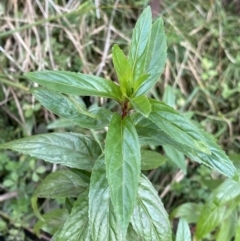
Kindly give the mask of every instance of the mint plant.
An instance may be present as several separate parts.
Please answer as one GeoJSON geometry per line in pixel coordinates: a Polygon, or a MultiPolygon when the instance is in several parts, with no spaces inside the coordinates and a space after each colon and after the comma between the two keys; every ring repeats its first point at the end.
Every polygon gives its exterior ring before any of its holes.
{"type": "MultiPolygon", "coordinates": [[[[150,7],[147,7],[140,16],[133,31],[128,58],[116,43],[112,49],[113,63],[120,84],[97,76],[61,71],[53,71],[31,72],[24,75],[28,78],[44,87],[31,89],[32,94],[48,109],[62,118],[66,119],[75,124],[87,129],[97,129],[108,127],[104,148],[101,148],[98,142],[90,137],[79,133],[53,133],[38,135],[14,141],[1,145],[1,148],[6,148],[36,157],[52,163],[64,165],[67,169],[60,170],[48,175],[33,193],[33,206],[39,220],[35,226],[35,230],[43,229],[53,235],[53,241],[63,241],[92,240],[96,241],[117,240],[150,240],[168,241],[172,240],[171,228],[167,213],[156,191],[148,179],[141,171],[155,168],[159,166],[165,161],[159,153],[153,151],[141,150],[141,146],[151,144],[164,146],[168,145],[194,160],[210,167],[229,177],[235,177],[235,167],[211,136],[198,128],[176,110],[163,102],[147,97],[151,89],[155,85],[163,71],[167,56],[166,37],[164,31],[163,21],[160,17],[152,23],[150,7]],[[73,95],[102,97],[112,99],[119,103],[120,111],[113,113],[107,109],[99,107],[87,111],[73,95]],[[37,198],[60,198],[65,198],[72,210],[62,209],[57,209],[42,215],[36,210],[37,198]],[[72,207],[68,198],[77,198],[72,207]]],[[[182,220],[177,236],[180,241],[182,227],[186,227],[186,223],[182,220]]]]}

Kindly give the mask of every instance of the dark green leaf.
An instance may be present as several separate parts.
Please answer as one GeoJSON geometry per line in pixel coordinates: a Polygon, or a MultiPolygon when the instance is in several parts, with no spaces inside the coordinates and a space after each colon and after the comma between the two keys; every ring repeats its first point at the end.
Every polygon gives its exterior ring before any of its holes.
{"type": "Polygon", "coordinates": [[[137,203],[134,209],[134,211],[131,219],[131,223],[134,229],[141,239],[138,240],[151,241],[168,241],[172,240],[171,237],[171,227],[169,222],[168,215],[160,199],[159,198],[158,194],[152,185],[146,177],[142,174],[139,184],[137,199],[137,203]]]}
{"type": "Polygon", "coordinates": [[[198,129],[201,133],[209,148],[212,154],[207,154],[203,152],[195,150],[177,141],[171,137],[161,130],[159,130],[159,127],[151,121],[138,114],[134,114],[132,117],[134,124],[135,122],[137,132],[138,132],[140,143],[143,145],[149,144],[158,145],[170,145],[187,156],[196,161],[200,163],[203,163],[209,167],[213,168],[223,174],[229,177],[232,177],[236,175],[236,170],[234,166],[230,160],[227,156],[216,143],[214,139],[208,134],[198,129]]]}
{"type": "Polygon", "coordinates": [[[73,208],[69,217],[65,223],[62,229],[58,234],[54,236],[54,241],[90,241],[90,235],[88,221],[89,223],[88,212],[88,191],[84,191],[86,192],[82,193],[74,204],[73,208]]]}
{"type": "Polygon", "coordinates": [[[49,198],[70,197],[77,197],[88,188],[88,183],[87,183],[81,179],[78,175],[73,172],[69,170],[59,170],[48,175],[41,183],[34,192],[33,195],[42,198],[49,198]]]}
{"type": "Polygon", "coordinates": [[[104,157],[100,157],[96,162],[93,169],[91,177],[90,189],[89,194],[89,218],[90,232],[92,237],[91,241],[119,241],[123,240],[123,235],[121,231],[120,226],[117,220],[116,214],[114,212],[110,197],[110,190],[106,176],[106,173],[104,161],[104,157]]]}
{"type": "Polygon", "coordinates": [[[36,157],[52,163],[60,164],[74,168],[86,170],[91,170],[93,166],[95,161],[101,153],[101,150],[97,142],[83,135],[75,133],[53,133],[47,134],[37,135],[17,140],[1,145],[0,148],[4,148],[11,149],[18,152],[36,157]]]}
{"type": "Polygon", "coordinates": [[[125,95],[131,95],[130,90],[132,83],[132,70],[127,58],[119,47],[119,46],[115,44],[112,49],[112,55],[114,67],[117,74],[120,85],[120,87],[122,91],[125,95]]]}
{"type": "Polygon", "coordinates": [[[77,101],[73,99],[61,94],[54,91],[43,88],[36,88],[31,91],[35,97],[39,100],[42,105],[54,113],[63,118],[67,119],[73,123],[80,126],[84,128],[88,128],[97,129],[102,128],[109,124],[109,118],[111,117],[112,113],[106,109],[102,108],[97,108],[90,112],[86,111],[77,101]]]}
{"type": "Polygon", "coordinates": [[[166,159],[166,157],[160,154],[155,151],[146,150],[142,150],[141,153],[141,170],[150,170],[154,169],[158,167],[164,163],[165,163],[166,159]]]}
{"type": "Polygon", "coordinates": [[[188,224],[185,219],[180,219],[178,225],[178,227],[176,235],[176,241],[191,241],[191,234],[188,224]]]}
{"type": "Polygon", "coordinates": [[[142,13],[140,17],[139,17],[134,29],[130,46],[129,57],[129,61],[132,67],[133,73],[133,80],[135,81],[140,77],[145,74],[145,70],[146,60],[148,53],[148,44],[151,33],[152,19],[151,15],[152,16],[150,7],[147,7],[142,13]]]}
{"type": "Polygon", "coordinates": [[[180,152],[177,150],[172,146],[168,145],[164,145],[163,148],[165,153],[170,160],[171,161],[178,167],[186,174],[187,170],[185,158],[182,152],[180,152]]]}
{"type": "Polygon", "coordinates": [[[149,99],[150,103],[152,107],[152,110],[148,118],[159,127],[159,128],[176,141],[194,150],[200,151],[208,154],[212,154],[211,153],[207,144],[204,138],[201,133],[189,120],[184,117],[178,112],[169,106],[157,100],[149,99]]]}
{"type": "Polygon", "coordinates": [[[67,210],[65,209],[56,209],[47,213],[42,216],[44,220],[45,221],[40,220],[34,225],[34,229],[33,229],[38,235],[40,230],[40,229],[52,235],[56,233],[57,231],[58,230],[62,228],[69,215],[67,210]]]}
{"type": "Polygon", "coordinates": [[[164,30],[164,26],[162,18],[158,18],[153,24],[152,26],[150,39],[148,49],[146,62],[144,74],[149,74],[150,76],[146,81],[142,82],[142,83],[137,90],[135,90],[134,96],[138,96],[143,95],[149,92],[150,89],[155,85],[163,71],[165,64],[167,56],[167,51],[166,38],[164,30]]]}
{"type": "Polygon", "coordinates": [[[103,79],[103,78],[91,75],[81,74],[83,73],[77,73],[62,71],[38,71],[36,72],[30,72],[25,74],[26,77],[33,81],[50,89],[57,91],[61,93],[76,95],[91,96],[97,96],[115,99],[116,100],[121,100],[121,92],[120,88],[116,84],[111,81],[103,79]]]}
{"type": "Polygon", "coordinates": [[[151,106],[147,97],[145,96],[140,96],[138,97],[130,98],[131,103],[136,111],[142,114],[143,116],[148,117],[151,111],[151,106]]]}
{"type": "Polygon", "coordinates": [[[173,218],[183,218],[189,223],[196,223],[202,211],[203,205],[200,203],[194,203],[188,202],[190,203],[185,203],[174,209],[170,216],[171,220],[173,218]]]}
{"type": "Polygon", "coordinates": [[[115,113],[112,118],[107,135],[106,140],[105,154],[106,162],[106,170],[107,174],[108,182],[110,186],[112,203],[113,203],[115,213],[119,217],[122,228],[123,233],[126,233],[127,229],[134,206],[136,201],[136,197],[139,177],[140,173],[140,161],[141,163],[140,147],[136,130],[129,116],[126,116],[123,120],[119,114],[115,113]]]}

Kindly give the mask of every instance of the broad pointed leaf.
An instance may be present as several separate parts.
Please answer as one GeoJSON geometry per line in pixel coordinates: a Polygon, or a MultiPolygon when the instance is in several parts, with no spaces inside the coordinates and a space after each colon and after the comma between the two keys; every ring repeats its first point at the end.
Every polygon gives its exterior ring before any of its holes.
{"type": "Polygon", "coordinates": [[[42,216],[44,220],[38,220],[36,224],[34,225],[34,229],[33,229],[38,235],[40,230],[40,229],[52,235],[56,233],[57,231],[57,230],[61,229],[68,218],[69,216],[67,209],[56,209],[47,213],[42,216]]]}
{"type": "Polygon", "coordinates": [[[119,114],[115,113],[112,118],[106,138],[105,157],[107,177],[111,192],[111,197],[114,208],[114,210],[120,221],[123,233],[126,233],[127,229],[134,206],[136,202],[136,197],[139,178],[140,172],[140,164],[141,158],[140,151],[140,147],[136,130],[129,116],[126,116],[123,120],[119,114]]]}
{"type": "Polygon", "coordinates": [[[127,58],[119,47],[119,46],[115,44],[112,49],[112,55],[114,67],[117,74],[120,85],[120,87],[122,91],[125,95],[130,95],[131,93],[129,92],[132,84],[132,71],[131,67],[127,58]]]}
{"type": "Polygon", "coordinates": [[[34,196],[45,198],[50,198],[69,197],[77,197],[88,188],[88,183],[81,179],[78,175],[73,172],[69,170],[59,170],[48,175],[41,183],[34,192],[33,195],[34,196]]]}
{"type": "Polygon", "coordinates": [[[148,117],[151,111],[151,106],[147,97],[145,96],[140,96],[138,97],[130,98],[131,103],[136,111],[142,114],[143,116],[148,117]]]}
{"type": "Polygon", "coordinates": [[[150,241],[154,240],[155,241],[164,241],[171,240],[171,227],[169,222],[168,215],[156,191],[148,179],[143,174],[140,179],[136,205],[131,219],[131,223],[134,229],[140,238],[139,240],[150,241]]]}
{"type": "Polygon", "coordinates": [[[194,150],[200,151],[208,154],[212,154],[211,153],[207,144],[204,138],[201,133],[189,120],[185,118],[179,113],[175,110],[169,106],[161,102],[151,99],[149,99],[150,103],[152,106],[152,110],[149,116],[149,119],[158,126],[161,130],[165,132],[171,137],[178,142],[183,144],[194,150]]]}
{"type": "Polygon", "coordinates": [[[180,219],[178,225],[178,227],[176,235],[176,241],[191,241],[191,233],[189,227],[189,226],[186,220],[182,219],[180,219]]]}
{"type": "Polygon", "coordinates": [[[40,72],[30,72],[25,74],[26,77],[35,82],[39,84],[52,90],[58,91],[58,92],[67,94],[89,96],[97,96],[115,99],[116,100],[121,100],[121,92],[120,88],[116,84],[111,81],[103,79],[103,78],[91,75],[88,75],[80,73],[76,73],[64,71],[42,71],[40,72]]]}
{"type": "Polygon", "coordinates": [[[200,163],[203,163],[208,166],[212,168],[229,177],[232,177],[236,175],[236,170],[230,159],[228,157],[221,149],[216,143],[214,139],[208,134],[198,129],[201,133],[205,140],[212,154],[207,154],[203,152],[195,150],[177,141],[173,138],[168,135],[163,131],[159,130],[158,126],[151,121],[138,114],[134,114],[132,117],[134,124],[135,122],[137,132],[138,132],[140,143],[143,145],[149,144],[158,145],[170,145],[187,156],[196,161],[200,163]]]}
{"type": "Polygon", "coordinates": [[[167,159],[166,157],[155,151],[146,150],[142,150],[141,153],[141,170],[151,170],[156,168],[163,164],[167,159]]]}
{"type": "Polygon", "coordinates": [[[31,91],[35,97],[39,100],[42,105],[54,113],[63,118],[67,119],[73,123],[82,127],[85,128],[97,129],[102,128],[109,124],[109,119],[111,116],[111,112],[106,109],[102,108],[97,108],[90,112],[86,111],[83,107],[72,98],[72,99],[66,96],[61,94],[54,91],[43,88],[36,88],[31,91]]]}
{"type": "Polygon", "coordinates": [[[150,7],[147,7],[142,13],[137,22],[133,31],[132,40],[130,46],[129,57],[129,61],[132,67],[133,73],[133,80],[135,81],[140,77],[145,74],[145,70],[146,60],[148,53],[148,44],[151,33],[152,20],[150,7]]]}
{"type": "Polygon", "coordinates": [[[164,30],[164,26],[162,18],[158,18],[153,24],[152,26],[151,33],[148,50],[145,69],[144,74],[149,74],[150,76],[146,81],[142,82],[142,83],[136,91],[135,90],[134,96],[138,96],[143,95],[149,92],[151,88],[155,85],[158,80],[164,69],[165,64],[167,56],[167,51],[166,38],[164,30]]]}
{"type": "Polygon", "coordinates": [[[65,223],[62,229],[58,234],[58,235],[54,236],[54,241],[90,241],[90,235],[88,221],[89,223],[88,214],[88,190],[83,193],[82,193],[74,204],[71,213],[69,217],[65,223]]]}
{"type": "Polygon", "coordinates": [[[90,189],[89,194],[89,220],[90,230],[92,241],[123,241],[123,235],[121,231],[119,223],[118,223],[116,215],[114,211],[110,196],[110,190],[106,176],[106,172],[105,167],[104,158],[102,155],[96,162],[93,169],[91,177],[90,189]]]}
{"type": "Polygon", "coordinates": [[[0,145],[0,149],[2,148],[11,149],[15,151],[48,161],[48,162],[60,164],[70,167],[86,170],[91,170],[93,166],[95,161],[101,153],[101,150],[97,142],[83,135],[75,133],[53,133],[47,134],[37,135],[13,141],[0,145]]]}

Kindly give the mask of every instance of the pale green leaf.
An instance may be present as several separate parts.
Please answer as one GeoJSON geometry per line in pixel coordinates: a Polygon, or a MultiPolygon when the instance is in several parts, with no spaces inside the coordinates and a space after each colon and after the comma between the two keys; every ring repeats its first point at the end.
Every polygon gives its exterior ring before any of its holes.
{"type": "Polygon", "coordinates": [[[146,60],[148,53],[148,46],[149,40],[151,33],[152,20],[152,16],[150,7],[148,7],[144,9],[144,10],[138,19],[138,20],[133,31],[132,39],[131,41],[129,53],[129,61],[132,67],[133,73],[133,80],[135,81],[140,77],[145,74],[145,70],[146,60]]]}
{"type": "Polygon", "coordinates": [[[141,84],[138,89],[135,90],[134,96],[138,96],[142,95],[147,94],[150,90],[156,83],[161,75],[164,69],[166,60],[167,58],[167,51],[166,38],[164,30],[164,26],[162,18],[158,18],[153,24],[152,26],[150,39],[148,48],[147,57],[146,61],[144,74],[148,74],[150,75],[148,79],[141,84]]]}
{"type": "Polygon", "coordinates": [[[42,198],[50,198],[69,197],[77,197],[88,188],[88,183],[87,183],[81,179],[78,175],[73,172],[69,170],[59,170],[48,175],[35,190],[32,196],[36,196],[42,198]]]}
{"type": "Polygon", "coordinates": [[[130,98],[131,103],[136,111],[142,114],[143,116],[148,117],[151,111],[151,106],[147,97],[145,96],[140,96],[138,97],[130,98]]]}
{"type": "Polygon", "coordinates": [[[234,241],[240,241],[240,220],[239,218],[236,224],[236,232],[234,241]]]}
{"type": "Polygon", "coordinates": [[[39,158],[52,163],[60,164],[74,168],[86,170],[91,170],[93,166],[95,161],[101,153],[101,150],[97,142],[86,136],[80,134],[74,133],[52,133],[48,134],[37,135],[13,141],[0,145],[0,148],[12,149],[12,150],[38,158],[39,158]]]}
{"type": "Polygon", "coordinates": [[[120,85],[120,87],[122,91],[125,95],[129,95],[132,93],[130,93],[132,82],[132,71],[131,67],[127,58],[119,47],[119,46],[115,44],[112,49],[112,55],[114,67],[117,74],[120,85]]]}
{"type": "Polygon", "coordinates": [[[191,241],[191,234],[187,221],[183,219],[180,219],[178,225],[178,227],[176,235],[176,240],[174,241],[191,241]]]}
{"type": "MultiPolygon", "coordinates": [[[[220,229],[217,235],[216,241],[225,241],[232,240],[232,239],[234,235],[236,230],[238,217],[238,213],[237,210],[234,210],[232,214],[225,220],[221,223],[220,229]]],[[[235,240],[236,241],[236,237],[235,240]]]]}
{"type": "Polygon", "coordinates": [[[186,174],[187,170],[187,168],[185,158],[183,153],[177,150],[172,146],[168,145],[164,145],[163,148],[166,155],[169,159],[172,162],[178,167],[186,174]]]}
{"type": "Polygon", "coordinates": [[[168,241],[172,240],[171,237],[171,226],[169,222],[168,215],[156,191],[148,179],[143,174],[140,179],[137,198],[137,203],[134,209],[134,211],[131,219],[131,223],[135,231],[141,239],[138,240],[151,241],[168,241]]]}
{"type": "Polygon", "coordinates": [[[185,219],[188,223],[196,223],[202,211],[203,205],[204,204],[198,203],[194,203],[188,202],[190,203],[185,203],[181,205],[174,209],[170,215],[170,217],[171,219],[176,218],[181,218],[185,219]]]}
{"type": "Polygon", "coordinates": [[[40,230],[40,229],[52,235],[56,233],[57,231],[57,230],[61,229],[68,218],[69,216],[67,209],[56,209],[47,213],[42,216],[44,220],[38,220],[36,224],[34,225],[34,229],[33,229],[38,235],[40,230]]]}
{"type": "Polygon", "coordinates": [[[163,102],[164,102],[168,105],[172,107],[173,108],[175,107],[175,103],[176,97],[174,90],[174,88],[169,85],[166,85],[165,89],[164,87],[163,102]]]}
{"type": "Polygon", "coordinates": [[[61,93],[76,95],[89,96],[97,96],[115,99],[116,100],[121,100],[121,91],[118,85],[117,85],[111,81],[96,76],[64,71],[37,71],[35,72],[30,72],[25,74],[26,77],[35,82],[43,86],[61,93]]]}
{"type": "Polygon", "coordinates": [[[134,206],[136,202],[136,197],[139,178],[140,172],[140,161],[141,163],[140,146],[136,130],[129,116],[126,116],[123,120],[119,114],[115,113],[112,118],[107,135],[106,140],[105,154],[106,164],[106,170],[107,174],[108,182],[110,186],[111,193],[111,197],[115,212],[120,221],[123,233],[126,233],[127,229],[134,206]]]}
{"type": "Polygon", "coordinates": [[[88,212],[88,191],[86,191],[80,195],[76,202],[75,202],[70,215],[60,232],[56,235],[54,237],[54,241],[91,241],[90,237],[89,226],[88,221],[89,223],[88,212]]]}
{"type": "Polygon", "coordinates": [[[66,96],[61,94],[54,91],[43,88],[36,88],[31,91],[35,97],[39,100],[42,105],[48,109],[62,118],[68,119],[71,122],[84,128],[98,129],[107,126],[109,123],[109,118],[111,117],[112,113],[106,109],[102,108],[93,109],[91,112],[87,111],[75,100],[66,96]]]}
{"type": "Polygon", "coordinates": [[[106,173],[104,161],[104,157],[102,155],[96,162],[93,169],[91,177],[89,196],[89,221],[91,237],[91,241],[123,241],[123,235],[120,228],[115,212],[114,212],[110,197],[110,190],[106,176],[106,173]]]}
{"type": "Polygon", "coordinates": [[[141,170],[150,170],[154,169],[158,167],[164,163],[166,163],[165,162],[167,158],[159,153],[155,151],[146,150],[142,150],[141,153],[141,170]]]}

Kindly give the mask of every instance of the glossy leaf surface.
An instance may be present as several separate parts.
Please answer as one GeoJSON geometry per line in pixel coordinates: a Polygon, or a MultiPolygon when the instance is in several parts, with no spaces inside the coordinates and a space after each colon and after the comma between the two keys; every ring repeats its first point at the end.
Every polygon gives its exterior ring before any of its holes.
{"type": "Polygon", "coordinates": [[[151,170],[156,168],[163,164],[167,159],[166,157],[155,151],[146,150],[142,150],[141,153],[141,170],[151,170]]]}
{"type": "Polygon", "coordinates": [[[47,213],[42,216],[44,220],[38,220],[36,224],[35,223],[33,231],[39,234],[40,229],[52,235],[56,233],[58,229],[61,229],[68,218],[69,215],[67,209],[56,209],[47,213]]]}
{"type": "Polygon", "coordinates": [[[42,198],[50,198],[69,197],[77,197],[88,188],[88,184],[84,181],[76,174],[73,172],[69,170],[59,170],[48,175],[41,183],[34,192],[33,195],[42,198]]]}
{"type": "Polygon", "coordinates": [[[151,15],[152,16],[150,7],[147,7],[142,13],[138,19],[138,20],[133,31],[132,39],[131,41],[129,55],[129,61],[133,70],[133,80],[135,81],[140,77],[145,74],[145,70],[146,60],[148,53],[148,44],[151,33],[152,19],[151,15]]]}
{"type": "Polygon", "coordinates": [[[91,241],[122,241],[123,237],[116,215],[114,212],[113,206],[110,197],[110,190],[106,176],[106,173],[104,161],[105,161],[103,156],[96,161],[93,169],[91,177],[89,196],[89,221],[91,237],[91,241]]]}
{"type": "Polygon", "coordinates": [[[94,109],[90,112],[85,110],[77,101],[54,91],[43,88],[36,88],[31,91],[35,97],[39,100],[42,105],[54,113],[63,118],[67,119],[73,123],[80,126],[84,128],[97,129],[102,128],[109,124],[109,119],[112,113],[104,108],[100,108],[94,109]]]}
{"type": "Polygon", "coordinates": [[[107,177],[111,192],[111,197],[115,212],[120,221],[123,233],[126,233],[127,229],[134,206],[136,202],[136,197],[139,178],[140,172],[140,164],[141,158],[140,151],[140,147],[136,130],[129,116],[126,116],[123,120],[119,114],[115,113],[112,118],[106,138],[105,157],[107,177]]]}
{"type": "Polygon", "coordinates": [[[131,90],[132,80],[132,71],[131,67],[127,58],[119,47],[119,46],[115,44],[112,49],[112,55],[114,67],[117,74],[120,85],[120,87],[122,91],[125,95],[129,95],[132,93],[128,92],[131,90]]]}
{"type": "Polygon", "coordinates": [[[5,148],[9,149],[38,158],[39,158],[52,163],[61,164],[69,167],[81,169],[86,170],[91,170],[93,166],[95,161],[101,153],[101,150],[97,142],[93,140],[86,136],[80,134],[74,133],[53,133],[47,134],[37,135],[9,142],[0,146],[0,148],[5,148]]]}
{"type": "Polygon", "coordinates": [[[167,51],[166,38],[164,30],[163,20],[159,17],[153,24],[152,26],[150,39],[148,49],[146,62],[144,74],[148,74],[150,75],[148,79],[142,83],[136,91],[135,90],[134,96],[138,96],[143,95],[149,92],[151,88],[155,85],[158,80],[164,69],[167,56],[167,51]]]}
{"type": "Polygon", "coordinates": [[[158,128],[158,126],[148,119],[145,118],[138,114],[134,114],[132,117],[134,123],[135,123],[141,145],[151,144],[156,145],[170,145],[187,156],[196,161],[204,164],[212,168],[229,177],[232,177],[236,175],[236,170],[232,162],[220,147],[216,143],[214,139],[208,134],[198,129],[201,133],[209,148],[212,154],[207,154],[203,152],[195,150],[177,141],[158,128]]]}
{"type": "Polygon", "coordinates": [[[176,235],[176,241],[191,241],[191,234],[188,223],[184,219],[180,219],[178,225],[178,227],[176,235]]]}
{"type": "Polygon", "coordinates": [[[90,235],[88,221],[89,223],[88,214],[88,191],[86,191],[80,195],[76,202],[75,202],[70,215],[66,222],[65,223],[62,229],[58,234],[58,235],[54,236],[54,241],[90,241],[90,235]]]}
{"type": "Polygon", "coordinates": [[[34,72],[30,72],[24,75],[31,80],[39,84],[52,90],[58,91],[58,92],[67,94],[87,96],[98,96],[102,97],[111,98],[117,100],[121,99],[121,92],[119,86],[112,82],[113,81],[106,80],[100,77],[80,73],[76,73],[64,71],[43,71],[39,72],[38,71],[34,72]]]}
{"type": "Polygon", "coordinates": [[[158,194],[148,179],[143,174],[140,179],[136,205],[131,219],[131,223],[134,229],[140,238],[139,240],[150,241],[154,240],[155,241],[162,241],[171,240],[171,227],[169,222],[168,215],[160,199],[159,198],[158,194]]]}
{"type": "Polygon", "coordinates": [[[151,111],[151,106],[147,97],[145,96],[138,96],[140,97],[135,97],[130,99],[131,103],[136,111],[142,114],[143,116],[148,117],[151,111]]]}

